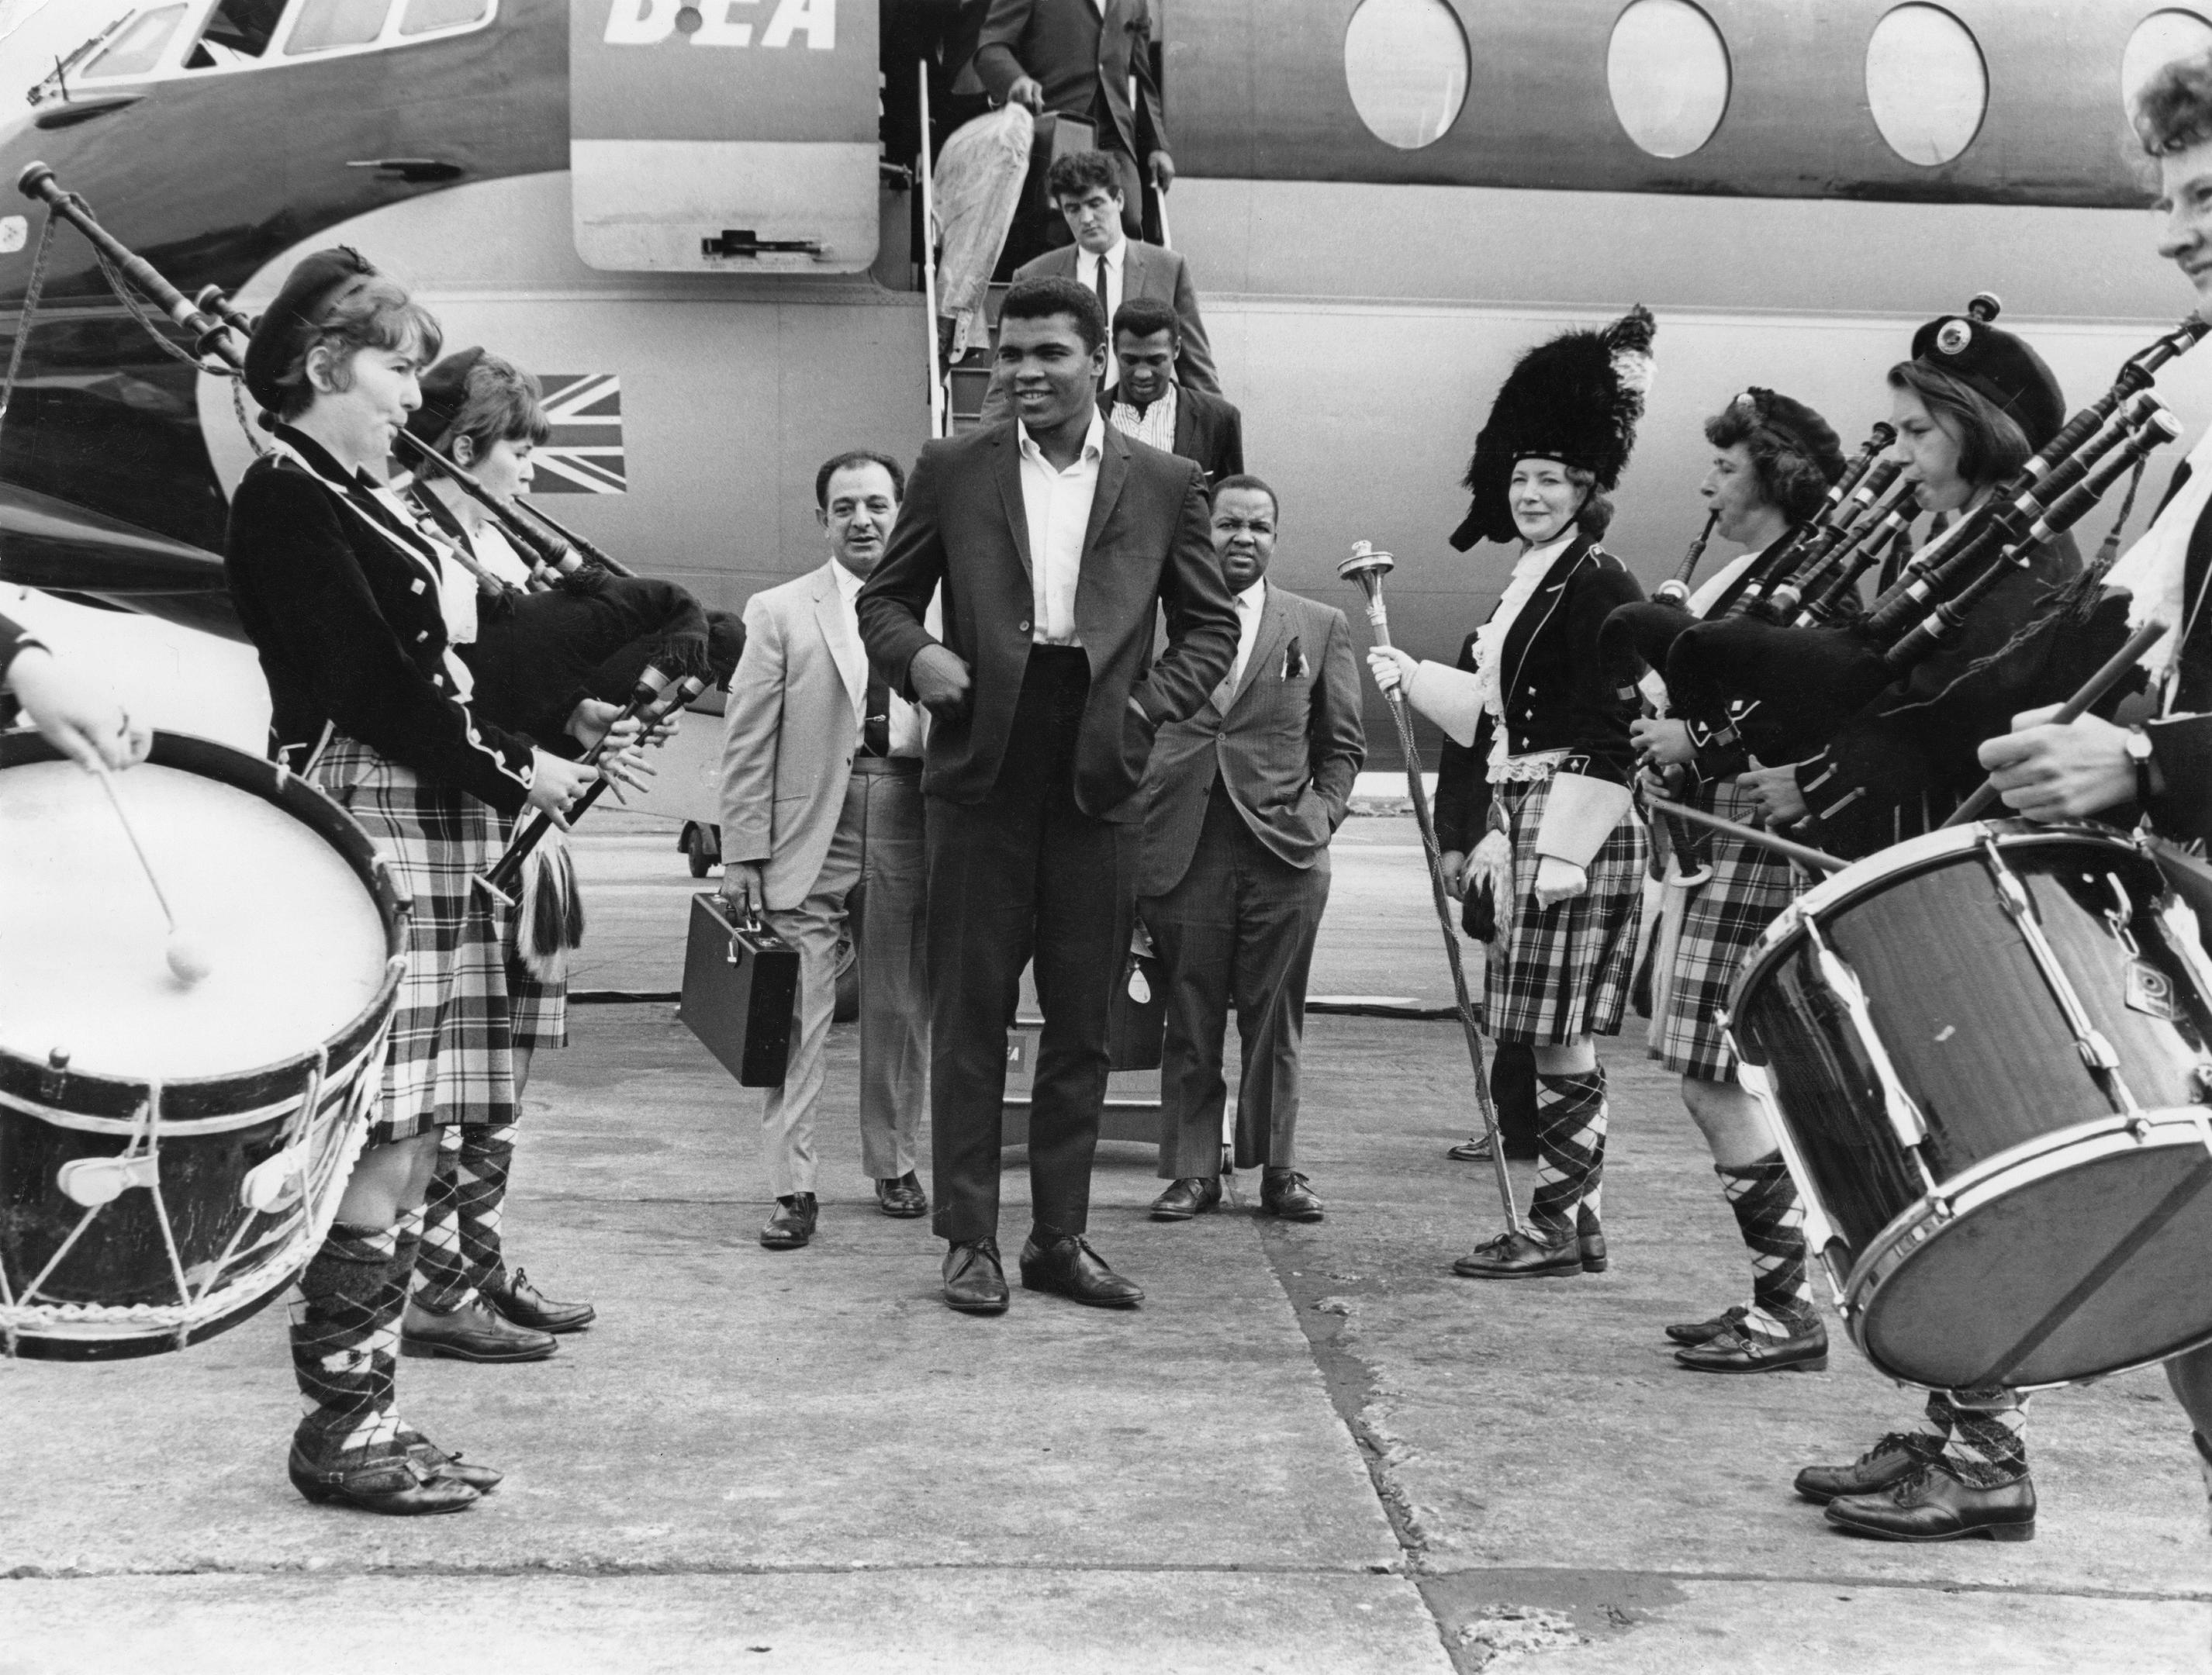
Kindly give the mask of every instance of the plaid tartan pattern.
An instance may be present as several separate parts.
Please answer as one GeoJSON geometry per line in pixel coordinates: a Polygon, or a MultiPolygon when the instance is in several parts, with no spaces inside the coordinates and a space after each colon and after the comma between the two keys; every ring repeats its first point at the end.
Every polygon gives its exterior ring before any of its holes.
{"type": "MultiPolygon", "coordinates": [[[[518,1049],[565,1048],[568,1044],[567,1024],[567,985],[565,978],[549,982],[534,976],[518,950],[521,912],[502,907],[498,910],[501,951],[512,1017],[512,1046],[518,1049]]],[[[502,852],[520,822],[500,817],[499,846],[502,852]]]]}
{"type": "Polygon", "coordinates": [[[1537,1184],[1530,1200],[1529,1217],[1550,1239],[1569,1232],[1596,1232],[1602,1181],[1603,1157],[1608,1115],[1604,1070],[1601,1067],[1588,1073],[1559,1076],[1539,1073],[1537,1184]]]}
{"type": "Polygon", "coordinates": [[[1625,815],[1591,860],[1585,894],[1545,909],[1537,906],[1534,889],[1538,861],[1534,847],[1552,781],[1546,780],[1493,784],[1493,819],[1502,819],[1512,847],[1516,901],[1486,964],[1485,1022],[1495,1041],[1563,1046],[1587,1035],[1618,1035],[1633,976],[1646,844],[1643,827],[1625,815]]]}
{"type": "Polygon", "coordinates": [[[1930,1428],[1944,1439],[1944,1464],[1963,1484],[1990,1488],[2014,1481],[2028,1473],[2024,1436],[2027,1398],[2010,1390],[1995,1389],[1986,1391],[1929,1393],[1924,1411],[1930,1428]]]}
{"type": "Polygon", "coordinates": [[[305,1414],[295,1435],[295,1444],[308,1460],[325,1469],[391,1449],[400,1429],[394,1405],[395,1354],[405,1288],[395,1268],[396,1231],[336,1223],[301,1277],[289,1302],[291,1350],[305,1414]]]}
{"type": "Polygon", "coordinates": [[[443,1314],[463,1306],[486,1285],[503,1290],[507,1273],[500,1232],[517,1130],[512,1124],[497,1129],[456,1124],[441,1132],[438,1162],[423,1212],[422,1258],[416,1275],[416,1298],[424,1308],[443,1314]]]}
{"type": "Polygon", "coordinates": [[[337,737],[316,767],[313,780],[362,823],[414,901],[409,966],[398,992],[377,1120],[369,1130],[368,1144],[391,1143],[435,1126],[466,1121],[499,1127],[513,1123],[515,1113],[511,1049],[512,1027],[499,930],[485,895],[471,883],[496,859],[498,817],[489,806],[459,791],[422,784],[413,773],[355,740],[337,737]]]}
{"type": "Polygon", "coordinates": [[[1808,1247],[1803,1231],[1804,1207],[1779,1152],[1743,1168],[1715,1166],[1727,1199],[1736,1217],[1753,1269],[1753,1300],[1741,1326],[1746,1334],[1782,1338],[1808,1331],[1816,1318],[1810,1283],[1808,1247]]]}
{"type": "MultiPolygon", "coordinates": [[[[1671,941],[1654,1030],[1656,1054],[1669,1070],[1709,1080],[1733,1082],[1736,1062],[1719,1021],[1743,956],[1759,935],[1807,885],[1802,877],[1774,852],[1724,834],[1712,833],[1706,853],[1712,875],[1699,886],[1667,890],[1665,911],[1680,918],[1662,933],[1662,955],[1671,941]]],[[[1757,818],[1757,804],[1732,786],[1721,786],[1700,803],[1718,816],[1749,824],[1757,818]]]]}

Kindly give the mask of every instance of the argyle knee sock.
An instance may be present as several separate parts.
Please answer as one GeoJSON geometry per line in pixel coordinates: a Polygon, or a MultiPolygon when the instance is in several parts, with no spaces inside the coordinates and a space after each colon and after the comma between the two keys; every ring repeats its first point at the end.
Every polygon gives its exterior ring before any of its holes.
{"type": "Polygon", "coordinates": [[[387,1447],[396,1438],[399,1424],[393,1409],[398,1326],[405,1294],[393,1271],[397,1243],[396,1230],[336,1223],[301,1277],[289,1303],[291,1350],[305,1413],[294,1439],[303,1453],[319,1465],[355,1452],[387,1447]]]}
{"type": "Polygon", "coordinates": [[[419,1205],[403,1211],[395,1229],[395,1253],[391,1270],[404,1296],[412,1295],[420,1282],[418,1270],[425,1217],[424,1206],[419,1205]]]}
{"type": "Polygon", "coordinates": [[[1746,1332],[1771,1338],[1787,1337],[1807,1332],[1818,1319],[1811,1290],[1802,1203],[1778,1151],[1741,1168],[1715,1166],[1726,1197],[1736,1217],[1753,1270],[1753,1302],[1743,1323],[1746,1332]]]}
{"type": "Polygon", "coordinates": [[[1601,1173],[1607,1112],[1604,1071],[1599,1069],[1588,1072],[1559,1076],[1539,1073],[1538,1182],[1530,1201],[1529,1217],[1545,1236],[1554,1239],[1580,1226],[1579,1209],[1587,1199],[1594,1224],[1601,1173]]]}
{"type": "Polygon", "coordinates": [[[471,1287],[503,1290],[507,1278],[501,1235],[504,1205],[517,1131],[512,1124],[492,1127],[463,1127],[455,1177],[460,1253],[471,1287]]]}
{"type": "Polygon", "coordinates": [[[1962,1483],[1978,1487],[1997,1486],[2026,1476],[2028,1471],[2024,1435],[2027,1399],[2012,1391],[1996,1389],[1968,1393],[1930,1392],[1925,1411],[1931,1427],[1944,1436],[1944,1464],[1962,1483]]]}
{"type": "Polygon", "coordinates": [[[473,1285],[463,1249],[460,1228],[461,1189],[459,1174],[464,1130],[459,1126],[447,1126],[441,1131],[436,1167],[422,1210],[419,1254],[414,1274],[413,1297],[422,1307],[441,1314],[459,1308],[470,1301],[473,1285]]]}

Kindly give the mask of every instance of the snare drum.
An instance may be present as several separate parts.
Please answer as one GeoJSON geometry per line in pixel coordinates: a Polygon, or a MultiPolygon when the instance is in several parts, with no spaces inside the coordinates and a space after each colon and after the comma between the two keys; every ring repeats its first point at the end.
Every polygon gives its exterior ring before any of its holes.
{"type": "Polygon", "coordinates": [[[271,1301],[307,1262],[326,1233],[367,1129],[406,951],[409,905],[362,828],[325,795],[270,762],[208,741],[160,732],[147,763],[114,780],[181,925],[210,954],[211,974],[189,988],[165,964],[168,925],[100,784],[31,733],[0,737],[0,1350],[28,1356],[89,1361],[176,1350],[232,1326],[271,1301]]]}
{"type": "Polygon", "coordinates": [[[2212,1337],[2212,971],[2192,913],[2148,847],[2107,828],[2003,822],[1942,830],[1893,847],[1832,877],[1787,909],[1749,953],[1731,998],[1729,1028],[1747,1083],[1778,1118],[1790,1168],[1808,1204],[1808,1241],[1823,1258],[1855,1340],[1879,1369],[1905,1382],[1940,1389],[2049,1387],[2158,1361],[2212,1337]]]}

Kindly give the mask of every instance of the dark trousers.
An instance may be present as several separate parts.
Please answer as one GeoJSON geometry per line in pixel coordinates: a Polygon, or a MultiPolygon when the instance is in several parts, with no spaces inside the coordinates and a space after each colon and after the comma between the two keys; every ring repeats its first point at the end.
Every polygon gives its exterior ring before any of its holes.
{"type": "Polygon", "coordinates": [[[1140,901],[1139,909],[1165,966],[1167,1014],[1162,1075],[1163,1117],[1158,1173],[1162,1178],[1212,1177],[1218,1172],[1225,1089],[1223,1064],[1228,1010],[1235,1007],[1242,1065],[1234,1142],[1235,1166],[1293,1167],[1304,1010],[1311,956],[1329,890],[1330,873],[1326,849],[1305,869],[1286,863],[1255,839],[1217,777],[1188,872],[1169,894],[1140,901]]]}
{"type": "Polygon", "coordinates": [[[1118,887],[1123,828],[1082,813],[1073,797],[1073,757],[1089,680],[1086,655],[1079,648],[1032,646],[998,782],[986,802],[972,805],[927,798],[927,949],[933,1025],[931,1096],[936,1233],[956,1243],[996,1237],[1007,1035],[1016,1010],[1021,972],[1033,956],[1043,1023],[1032,1089],[1029,1140],[1034,1223],[1045,1238],[1086,1230],[1091,1171],[1109,1069],[1109,1003],[1127,953],[1133,908],[1118,887]]]}

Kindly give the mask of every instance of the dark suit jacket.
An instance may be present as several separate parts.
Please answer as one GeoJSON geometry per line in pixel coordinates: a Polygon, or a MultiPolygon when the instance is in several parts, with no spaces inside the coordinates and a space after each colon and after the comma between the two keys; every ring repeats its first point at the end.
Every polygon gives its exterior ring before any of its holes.
{"type": "Polygon", "coordinates": [[[1152,150],[1169,149],[1158,86],[1153,76],[1150,51],[1151,19],[1147,0],[1105,0],[1103,17],[1093,0],[992,0],[979,36],[974,67],[994,103],[1004,104],[1014,82],[1025,73],[1041,82],[1047,109],[1097,124],[1101,148],[1117,149],[1141,165],[1152,150]],[[1133,108],[1128,92],[1131,75],[1137,77],[1139,103],[1133,108]]]}
{"type": "MultiPolygon", "coordinates": [[[[1176,381],[1184,388],[1219,395],[1220,386],[1188,262],[1176,252],[1133,239],[1127,240],[1124,258],[1122,301],[1145,295],[1171,305],[1178,320],[1181,344],[1176,368],[1176,381]]],[[[1075,277],[1079,246],[1071,243],[1032,259],[1016,270],[1016,280],[1040,276],[1075,277]]]]}
{"type": "MultiPolygon", "coordinates": [[[[1620,560],[1580,535],[1559,555],[1509,629],[1501,652],[1502,687],[1510,755],[1565,748],[1581,758],[1571,772],[1629,785],[1636,754],[1628,735],[1635,708],[1621,701],[1597,651],[1599,631],[1613,609],[1644,598],[1642,588],[1620,560]]],[[[1434,812],[1439,846],[1448,851],[1468,852],[1481,837],[1492,794],[1486,772],[1495,719],[1486,710],[1472,746],[1462,747],[1447,736],[1441,749],[1434,812]]],[[[1474,670],[1474,636],[1468,636],[1457,666],[1474,670]]]]}
{"type": "Polygon", "coordinates": [[[1255,646],[1224,715],[1211,697],[1193,718],[1162,728],[1146,773],[1146,804],[1138,889],[1139,895],[1164,895],[1183,879],[1196,847],[1213,784],[1219,778],[1255,837],[1273,854],[1297,868],[1311,867],[1342,821],[1364,753],[1360,685],[1345,613],[1269,585],[1265,592],[1255,646]]]}
{"type": "MultiPolygon", "coordinates": [[[[1131,440],[1107,424],[1075,600],[1074,620],[1092,675],[1077,743],[1073,794],[1085,813],[1126,823],[1141,816],[1134,799],[1158,727],[1194,714],[1234,661],[1238,619],[1212,550],[1206,497],[1195,465],[1131,440]],[[1152,659],[1155,622],[1164,605],[1168,642],[1157,664],[1152,659]]],[[[924,792],[969,805],[986,801],[996,786],[1031,645],[1033,588],[1016,419],[924,446],[884,558],[857,598],[857,615],[868,655],[889,683],[911,700],[910,664],[918,651],[939,641],[923,626],[924,614],[942,582],[944,644],[967,662],[974,684],[967,715],[933,721],[925,762],[924,792]]]]}
{"type": "MultiPolygon", "coordinates": [[[[1200,464],[1208,487],[1228,476],[1244,471],[1241,410],[1224,398],[1179,386],[1176,391],[1176,414],[1172,452],[1200,464]]],[[[1110,420],[1119,391],[1106,391],[1100,394],[1100,410],[1110,420]]]]}

